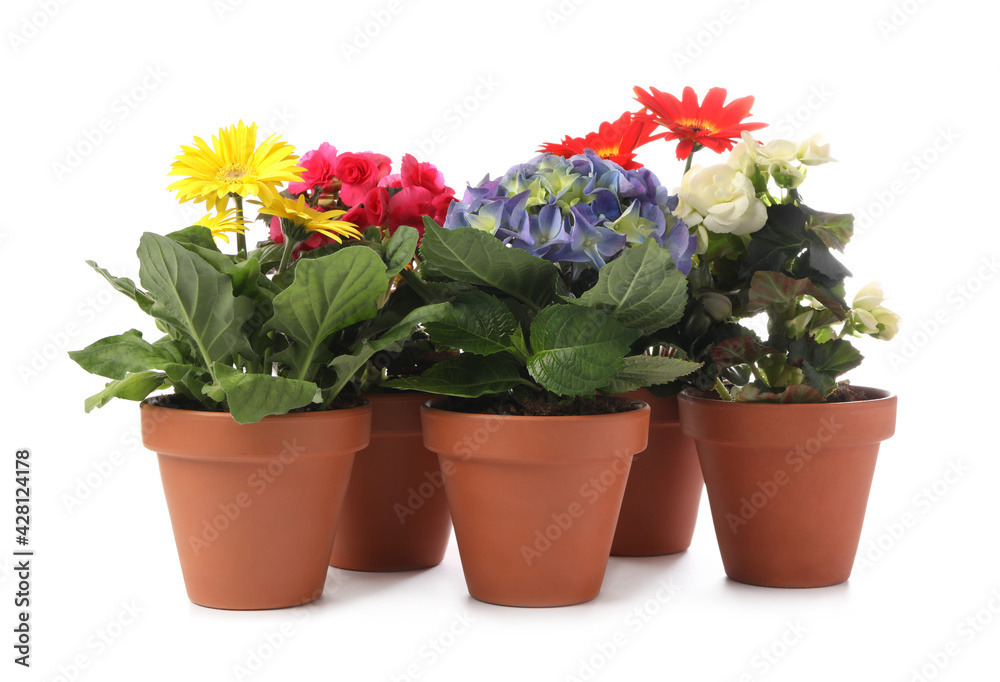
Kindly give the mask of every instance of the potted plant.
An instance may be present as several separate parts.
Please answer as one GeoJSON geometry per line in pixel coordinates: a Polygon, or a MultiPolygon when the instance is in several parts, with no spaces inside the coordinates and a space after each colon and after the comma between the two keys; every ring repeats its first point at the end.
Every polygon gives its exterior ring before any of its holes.
{"type": "MultiPolygon", "coordinates": [[[[455,193],[446,185],[442,173],[433,165],[405,154],[398,173],[392,173],[390,158],[373,152],[339,152],[328,142],[304,154],[299,164],[305,169],[300,182],[289,183],[288,195],[324,211],[343,210],[343,218],[363,230],[362,243],[375,250],[390,265],[388,285],[379,300],[379,316],[358,323],[343,332],[346,342],[359,351],[335,361],[337,369],[355,377],[349,387],[373,406],[370,445],[357,453],[337,529],[330,564],[345,569],[372,571],[412,570],[434,566],[442,562],[452,528],[436,454],[424,448],[420,424],[420,406],[431,395],[385,388],[385,381],[418,373],[439,358],[424,334],[401,339],[376,350],[365,340],[411,315],[423,304],[397,273],[410,268],[426,215],[441,222],[455,193]]],[[[296,256],[307,259],[342,248],[328,236],[317,233],[294,247],[296,256]]],[[[286,243],[279,218],[272,218],[270,244],[286,243]]]]}
{"type": "Polygon", "coordinates": [[[391,381],[387,385],[453,396],[423,406],[424,443],[438,453],[469,591],[476,599],[504,605],[557,606],[592,600],[600,590],[632,456],[646,447],[649,408],[641,402],[614,395],[648,385],[668,382],[697,368],[694,362],[645,354],[646,337],[680,320],[686,300],[687,281],[679,268],[687,266],[693,246],[686,227],[669,219],[668,195],[648,169],[628,170],[589,151],[569,158],[546,154],[468,189],[462,202],[451,205],[443,228],[428,219],[421,248],[422,270],[404,275],[427,301],[447,299],[445,312],[423,326],[434,343],[461,352],[410,378],[391,381]]]}
{"type": "MultiPolygon", "coordinates": [[[[881,289],[876,285],[865,286],[848,305],[845,296],[848,271],[835,256],[852,239],[853,217],[819,211],[804,204],[799,188],[808,168],[831,161],[828,146],[815,136],[797,144],[783,139],[760,144],[731,116],[720,126],[683,108],[698,105],[694,93],[687,88],[681,101],[653,89],[652,94],[636,89],[641,101],[678,141],[678,157],[688,161],[675,213],[698,232],[698,255],[690,279],[692,301],[683,321],[671,329],[673,343],[702,364],[680,396],[681,430],[695,439],[726,571],[732,579],[759,585],[805,587],[835,584],[847,580],[855,556],[879,445],[894,432],[896,398],[886,390],[853,386],[838,378],[861,363],[862,357],[849,338],[865,336],[888,340],[895,334],[900,318],[883,306],[881,289]],[[740,131],[742,139],[725,162],[706,167],[692,166],[692,154],[705,147],[722,152],[740,131]]],[[[724,93],[711,91],[701,107],[724,100],[724,93]]]]}
{"type": "Polygon", "coordinates": [[[412,228],[400,229],[384,244],[385,261],[377,250],[361,244],[308,258],[293,259],[296,246],[319,233],[338,243],[361,236],[340,210],[324,210],[279,194],[279,183],[299,181],[302,171],[292,147],[273,135],[257,145],[256,126],[240,123],[221,130],[210,145],[198,138],[177,157],[171,173],[182,177],[172,185],[181,201],[205,202],[211,211],[198,224],[168,235],[142,234],[139,247],[139,284],[90,264],[153,319],[164,336],[150,344],[137,329],[103,339],[70,356],[86,370],[112,379],[103,390],[85,402],[88,411],[116,397],[140,401],[144,444],[157,455],[188,596],[196,603],[217,608],[252,609],[292,606],[317,599],[324,584],[338,517],[356,452],[368,444],[372,407],[359,398],[341,392],[355,377],[356,361],[411,335],[421,312],[374,330],[362,341],[346,331],[376,317],[390,279],[411,260],[416,240],[412,228]],[[247,251],[243,202],[247,196],[256,196],[262,214],[278,217],[286,243],[247,251]],[[237,248],[233,256],[219,251],[214,238],[228,242],[228,233],[236,234],[237,248]],[[171,387],[171,394],[148,398],[152,392],[171,387]]]}

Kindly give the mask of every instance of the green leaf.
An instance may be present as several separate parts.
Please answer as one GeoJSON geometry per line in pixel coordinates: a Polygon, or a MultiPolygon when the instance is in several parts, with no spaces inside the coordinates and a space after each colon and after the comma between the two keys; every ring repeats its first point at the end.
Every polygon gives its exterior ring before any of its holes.
{"type": "Polygon", "coordinates": [[[69,352],[70,357],[88,372],[116,380],[124,379],[127,374],[153,369],[163,369],[167,365],[176,361],[173,357],[163,354],[155,347],[142,339],[142,333],[133,329],[124,334],[108,337],[95,342],[82,350],[69,352]]]}
{"type": "Polygon", "coordinates": [[[384,245],[385,250],[386,276],[392,278],[413,261],[419,239],[419,233],[413,226],[399,226],[384,245]]]}
{"type": "Polygon", "coordinates": [[[131,279],[123,277],[117,277],[110,274],[107,270],[100,267],[93,261],[89,260],[85,262],[107,280],[112,286],[116,290],[124,294],[136,302],[144,313],[151,314],[151,310],[154,304],[154,300],[148,295],[137,287],[131,279]]]}
{"type": "Polygon", "coordinates": [[[653,240],[646,240],[643,244],[626,250],[624,254],[601,269],[597,283],[580,297],[577,302],[588,307],[601,308],[629,327],[640,330],[647,335],[676,323],[682,318],[687,300],[687,280],[674,266],[669,251],[656,245],[653,240]]]}
{"type": "Polygon", "coordinates": [[[266,416],[274,414],[285,414],[290,410],[310,404],[316,396],[318,388],[315,383],[265,374],[245,373],[228,365],[216,364],[214,369],[220,385],[225,392],[231,414],[237,423],[251,423],[259,421],[266,416]]]}
{"type": "Polygon", "coordinates": [[[764,227],[752,235],[746,257],[740,271],[742,278],[760,270],[779,271],[783,270],[788,262],[799,254],[807,241],[805,230],[806,215],[801,208],[792,204],[780,204],[767,207],[768,219],[764,227]]]}
{"type": "Polygon", "coordinates": [[[783,391],[777,393],[773,392],[763,392],[756,386],[748,385],[734,392],[734,397],[737,402],[780,403],[817,403],[824,402],[824,395],[807,385],[803,384],[787,386],[783,391]]]}
{"type": "Polygon", "coordinates": [[[102,391],[86,399],[85,404],[85,411],[88,413],[107,404],[111,399],[116,398],[138,401],[145,399],[152,392],[170,385],[165,373],[149,370],[131,374],[127,374],[124,378],[108,383],[102,391]]]}
{"type": "Polygon", "coordinates": [[[801,367],[808,384],[817,390],[824,396],[831,392],[836,386],[837,378],[844,373],[860,365],[863,359],[861,353],[846,340],[840,339],[819,343],[809,338],[801,338],[792,342],[789,348],[789,364],[801,367]]]}
{"type": "Polygon", "coordinates": [[[776,349],[762,345],[752,333],[742,336],[726,339],[715,346],[711,353],[712,362],[721,368],[745,364],[752,364],[769,354],[775,352],[776,349]]]}
{"type": "Polygon", "coordinates": [[[827,289],[817,286],[808,279],[796,279],[778,272],[758,271],[752,276],[747,312],[756,312],[771,307],[785,309],[805,294],[815,298],[840,319],[846,318],[846,311],[843,306],[827,289]]]}
{"type": "Polygon", "coordinates": [[[364,339],[352,354],[339,356],[333,359],[330,364],[337,374],[337,382],[332,388],[327,390],[327,400],[335,398],[347,383],[353,379],[357,373],[373,355],[409,338],[420,323],[435,320],[446,313],[449,304],[442,303],[416,308],[376,339],[364,339]]]}
{"type": "Polygon", "coordinates": [[[427,275],[441,275],[460,282],[493,288],[528,304],[536,310],[553,300],[558,270],[555,265],[522,250],[508,247],[495,237],[481,230],[469,227],[462,227],[452,230],[444,229],[428,218],[424,220],[426,227],[420,251],[427,275]]]}
{"type": "Polygon", "coordinates": [[[467,353],[463,353],[431,366],[419,376],[393,380],[383,383],[386,387],[410,390],[416,390],[443,395],[471,398],[479,397],[483,395],[503,393],[524,382],[518,363],[507,355],[494,355],[485,357],[467,353]]]}
{"type": "Polygon", "coordinates": [[[176,231],[167,234],[166,237],[171,239],[180,244],[186,244],[195,245],[217,253],[221,253],[218,247],[210,229],[198,224],[176,231]]]}
{"type": "Polygon", "coordinates": [[[252,314],[253,304],[249,299],[234,297],[231,278],[219,272],[205,261],[172,240],[152,233],[143,233],[138,251],[140,262],[140,281],[155,298],[151,313],[154,317],[161,318],[189,338],[207,368],[230,355],[245,348],[246,341],[242,326],[252,314]]]}
{"type": "Polygon", "coordinates": [[[616,374],[602,392],[609,394],[619,394],[649,386],[667,384],[698,369],[702,364],[672,358],[642,355],[626,357],[616,374]]]}
{"type": "Polygon", "coordinates": [[[854,228],[854,216],[850,214],[839,214],[820,212],[801,206],[807,215],[805,229],[816,234],[828,248],[843,252],[846,245],[853,236],[854,228]]]}
{"type": "Polygon", "coordinates": [[[356,322],[374,317],[377,312],[376,298],[386,290],[385,267],[383,261],[372,250],[365,248],[348,248],[316,260],[300,261],[296,268],[294,281],[273,300],[273,316],[267,326],[289,335],[298,347],[293,354],[296,365],[293,369],[293,376],[298,379],[304,379],[326,340],[334,333],[356,322]]]}
{"type": "Polygon", "coordinates": [[[607,385],[616,374],[632,343],[640,337],[640,332],[625,326],[603,311],[574,305],[554,305],[546,308],[535,317],[530,330],[530,343],[533,353],[526,362],[531,376],[544,388],[558,395],[571,396],[592,394],[607,385]]]}
{"type": "Polygon", "coordinates": [[[518,323],[507,307],[498,298],[477,290],[459,294],[449,306],[445,308],[445,314],[435,321],[428,322],[423,326],[433,342],[448,347],[482,355],[490,355],[495,353],[514,350],[510,336],[518,329],[518,323]]]}

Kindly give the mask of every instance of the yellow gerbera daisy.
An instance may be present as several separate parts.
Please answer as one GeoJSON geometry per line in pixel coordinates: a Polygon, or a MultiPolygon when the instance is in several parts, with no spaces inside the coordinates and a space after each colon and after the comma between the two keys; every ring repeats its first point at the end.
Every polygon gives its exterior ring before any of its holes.
{"type": "Polygon", "coordinates": [[[252,195],[267,201],[278,195],[278,183],[299,181],[304,169],[295,165],[299,157],[293,153],[295,147],[280,140],[278,135],[271,135],[256,147],[257,129],[255,122],[248,127],[241,121],[236,125],[219,130],[218,136],[212,136],[212,147],[199,137],[194,138],[194,146],[181,146],[182,153],[176,157],[169,175],[186,176],[168,186],[168,190],[177,190],[179,202],[205,201],[207,206],[222,212],[227,208],[229,195],[244,197],[252,195]]]}
{"type": "Polygon", "coordinates": [[[342,244],[342,237],[353,238],[361,238],[361,234],[353,223],[337,219],[347,212],[342,210],[319,211],[305,203],[304,193],[295,200],[278,195],[273,199],[262,206],[258,213],[279,217],[282,221],[284,232],[290,241],[303,241],[308,238],[309,233],[320,233],[342,244]]]}
{"type": "Polygon", "coordinates": [[[213,237],[220,239],[228,243],[230,238],[224,233],[231,232],[239,234],[243,234],[247,228],[245,220],[240,216],[235,208],[231,208],[214,214],[207,214],[195,224],[210,229],[213,237]]]}

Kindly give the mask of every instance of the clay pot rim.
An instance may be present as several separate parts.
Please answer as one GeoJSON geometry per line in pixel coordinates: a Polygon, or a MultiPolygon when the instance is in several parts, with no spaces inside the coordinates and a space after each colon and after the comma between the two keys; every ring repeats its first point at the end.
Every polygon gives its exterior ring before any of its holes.
{"type": "Polygon", "coordinates": [[[495,419],[503,421],[525,421],[534,423],[543,420],[558,420],[560,424],[573,420],[586,420],[611,418],[634,414],[643,410],[650,410],[650,405],[644,401],[634,399],[635,408],[627,411],[602,414],[580,415],[499,415],[475,412],[465,412],[442,409],[432,404],[448,398],[448,396],[441,396],[425,401],[421,406],[421,411],[427,411],[433,414],[440,414],[453,415],[457,418],[480,420],[485,419],[495,419]]]}
{"type": "MultiPolygon", "coordinates": [[[[888,390],[865,386],[851,386],[854,388],[862,390],[870,395],[875,394],[879,396],[859,401],[850,401],[827,403],[772,403],[724,401],[716,393],[692,387],[683,389],[677,396],[678,400],[702,404],[738,406],[739,409],[770,409],[776,405],[785,409],[797,409],[801,411],[820,409],[836,409],[840,406],[875,405],[894,400],[898,397],[888,390]]],[[[733,409],[728,407],[722,409],[733,409]]]]}
{"type": "Polygon", "coordinates": [[[257,422],[246,424],[236,424],[229,411],[223,412],[204,410],[196,410],[151,404],[151,398],[146,398],[140,402],[141,409],[146,410],[167,411],[164,413],[174,413],[183,414],[185,419],[202,419],[210,421],[232,421],[237,426],[252,427],[259,424],[275,422],[279,420],[290,421],[349,413],[359,409],[370,409],[371,403],[365,393],[364,403],[354,407],[304,412],[288,413],[277,415],[269,415],[257,422]]]}

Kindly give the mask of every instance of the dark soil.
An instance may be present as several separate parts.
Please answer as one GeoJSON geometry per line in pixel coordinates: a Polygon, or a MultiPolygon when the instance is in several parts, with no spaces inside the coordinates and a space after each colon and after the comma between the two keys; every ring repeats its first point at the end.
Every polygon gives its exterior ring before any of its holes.
{"type": "Polygon", "coordinates": [[[578,397],[566,403],[552,403],[537,399],[528,399],[522,405],[506,397],[500,398],[495,397],[472,399],[446,398],[436,405],[440,409],[458,412],[480,414],[523,416],[566,416],[611,414],[631,411],[637,409],[637,401],[619,396],[599,395],[592,397],[578,397]]]}
{"type": "Polygon", "coordinates": [[[853,387],[847,384],[842,384],[827,396],[826,401],[828,403],[863,401],[871,399],[866,392],[858,388],[853,387]]]}
{"type": "MultiPolygon", "coordinates": [[[[200,403],[181,395],[169,394],[148,398],[145,402],[157,407],[198,411],[214,412],[224,412],[224,410],[209,410],[200,403]]],[[[348,409],[363,405],[366,401],[362,396],[355,394],[342,394],[334,400],[329,409],[331,410],[348,409]]],[[[304,407],[293,409],[289,413],[299,413],[323,411],[318,403],[312,403],[304,407]]]]}

